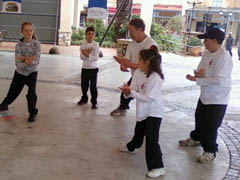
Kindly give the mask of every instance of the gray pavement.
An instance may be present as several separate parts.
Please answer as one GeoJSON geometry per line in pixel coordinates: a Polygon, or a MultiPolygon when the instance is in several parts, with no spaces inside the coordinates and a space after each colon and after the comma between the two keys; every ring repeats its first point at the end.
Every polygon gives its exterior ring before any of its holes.
{"type": "MultiPolygon", "coordinates": [[[[99,59],[100,69],[98,81],[99,93],[99,110],[92,110],[89,104],[80,107],[75,104],[81,96],[80,81],[80,72],[82,64],[78,56],[42,55],[37,86],[39,115],[36,122],[31,124],[27,123],[27,106],[25,97],[27,89],[23,91],[16,101],[10,107],[10,111],[17,116],[12,120],[0,120],[0,141],[2,145],[0,149],[0,180],[16,180],[20,179],[29,180],[41,179],[46,180],[135,180],[147,179],[144,175],[147,171],[144,155],[144,147],[136,154],[132,155],[119,153],[116,149],[119,143],[125,142],[132,136],[135,123],[135,100],[131,104],[131,109],[125,117],[113,117],[108,114],[119,104],[119,92],[117,87],[130,78],[129,73],[120,72],[118,64],[113,61],[114,51],[108,51],[104,58],[99,59]]],[[[163,153],[163,158],[167,172],[165,176],[157,179],[174,180],[205,180],[240,179],[239,172],[240,151],[239,118],[239,71],[240,61],[234,58],[233,85],[231,99],[223,126],[220,130],[218,141],[220,150],[213,162],[206,164],[200,164],[195,161],[196,156],[202,152],[202,148],[180,148],[177,144],[179,139],[187,137],[194,124],[193,116],[200,89],[191,82],[185,80],[185,74],[192,72],[199,62],[200,57],[185,57],[173,54],[163,53],[163,67],[166,78],[163,91],[166,109],[160,132],[160,142],[163,153]]],[[[0,99],[4,98],[8,90],[15,67],[14,62],[14,54],[10,52],[0,52],[0,99]]]]}

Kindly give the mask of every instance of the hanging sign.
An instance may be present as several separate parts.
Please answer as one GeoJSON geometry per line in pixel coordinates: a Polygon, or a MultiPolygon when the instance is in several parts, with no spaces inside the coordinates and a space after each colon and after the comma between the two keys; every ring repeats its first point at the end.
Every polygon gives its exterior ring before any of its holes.
{"type": "Polygon", "coordinates": [[[21,0],[3,0],[2,3],[2,12],[11,13],[21,13],[21,0]]]}
{"type": "Polygon", "coordinates": [[[89,0],[88,3],[88,10],[87,15],[88,13],[87,17],[93,19],[107,19],[107,0],[89,0]]]}

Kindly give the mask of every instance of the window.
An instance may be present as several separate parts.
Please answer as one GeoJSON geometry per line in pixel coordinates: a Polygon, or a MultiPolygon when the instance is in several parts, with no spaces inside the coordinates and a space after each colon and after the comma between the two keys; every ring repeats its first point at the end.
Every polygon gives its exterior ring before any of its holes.
{"type": "Polygon", "coordinates": [[[222,5],[222,0],[212,0],[212,6],[215,7],[221,7],[222,5]]]}

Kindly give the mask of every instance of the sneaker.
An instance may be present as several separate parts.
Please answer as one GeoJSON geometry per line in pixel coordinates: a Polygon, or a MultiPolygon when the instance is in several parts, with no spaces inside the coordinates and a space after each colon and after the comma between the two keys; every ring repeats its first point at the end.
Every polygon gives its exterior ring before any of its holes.
{"type": "Polygon", "coordinates": [[[197,157],[197,162],[202,163],[206,163],[214,160],[215,156],[215,153],[205,152],[203,152],[203,154],[197,157]]]}
{"type": "Polygon", "coordinates": [[[98,104],[92,104],[92,109],[98,109],[98,104]]]}
{"type": "Polygon", "coordinates": [[[121,144],[118,146],[118,150],[121,152],[130,153],[136,153],[136,150],[132,151],[129,151],[126,145],[127,144],[121,144]]]}
{"type": "Polygon", "coordinates": [[[8,110],[8,106],[0,105],[0,111],[7,111],[8,110]]]}
{"type": "Polygon", "coordinates": [[[111,112],[111,115],[114,116],[125,116],[127,114],[127,110],[125,108],[124,110],[120,109],[120,105],[119,107],[111,112]]]}
{"type": "Polygon", "coordinates": [[[165,168],[156,168],[158,169],[153,169],[148,172],[147,175],[148,177],[153,178],[154,178],[165,175],[166,171],[165,172],[165,168]]]}
{"type": "Polygon", "coordinates": [[[38,109],[35,109],[35,112],[30,114],[28,118],[28,122],[34,122],[36,119],[36,117],[38,113],[38,109]]]}
{"type": "Polygon", "coordinates": [[[180,140],[179,143],[180,146],[189,147],[196,147],[200,146],[200,141],[196,141],[191,138],[189,138],[185,140],[180,140]]]}
{"type": "Polygon", "coordinates": [[[76,104],[81,105],[87,104],[87,101],[85,101],[81,99],[81,100],[76,104]]]}

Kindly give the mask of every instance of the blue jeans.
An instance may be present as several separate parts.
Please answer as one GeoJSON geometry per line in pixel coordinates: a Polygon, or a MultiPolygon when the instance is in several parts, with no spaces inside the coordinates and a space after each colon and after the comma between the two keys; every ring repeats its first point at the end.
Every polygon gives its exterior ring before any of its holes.
{"type": "Polygon", "coordinates": [[[240,46],[239,44],[238,51],[238,55],[240,61],[240,46]]]}

